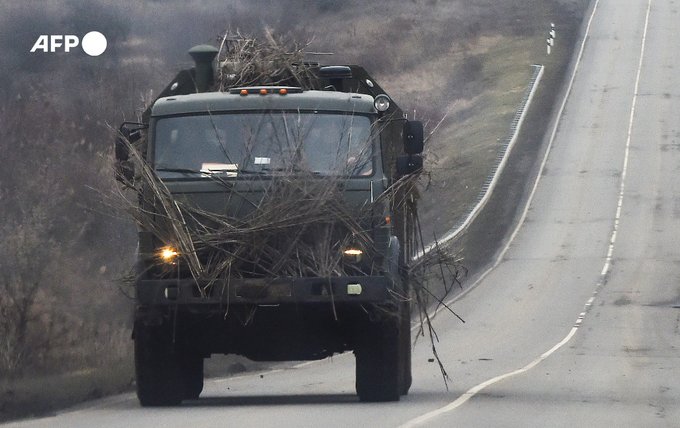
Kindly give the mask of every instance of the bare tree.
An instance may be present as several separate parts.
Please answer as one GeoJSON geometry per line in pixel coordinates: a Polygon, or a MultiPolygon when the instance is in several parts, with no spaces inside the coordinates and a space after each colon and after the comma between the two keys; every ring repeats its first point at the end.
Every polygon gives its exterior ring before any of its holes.
{"type": "Polygon", "coordinates": [[[11,221],[3,224],[0,230],[1,243],[0,248],[0,339],[0,373],[17,374],[36,356],[40,354],[36,348],[47,343],[47,337],[39,337],[45,330],[32,328],[32,324],[40,321],[38,302],[42,285],[51,265],[53,255],[56,251],[56,244],[45,234],[49,221],[46,210],[37,205],[26,213],[22,223],[11,221]]]}

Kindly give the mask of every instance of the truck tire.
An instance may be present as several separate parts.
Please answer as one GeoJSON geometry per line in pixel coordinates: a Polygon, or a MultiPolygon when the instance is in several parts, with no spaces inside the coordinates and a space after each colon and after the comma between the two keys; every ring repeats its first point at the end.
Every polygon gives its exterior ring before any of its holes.
{"type": "Polygon", "coordinates": [[[400,395],[404,396],[407,395],[412,383],[412,361],[411,328],[410,305],[407,301],[403,303],[401,318],[400,341],[400,358],[399,362],[400,366],[400,395]]]}
{"type": "Polygon", "coordinates": [[[356,361],[356,392],[362,402],[375,402],[398,401],[403,389],[403,372],[402,339],[400,333],[400,321],[395,319],[369,323],[361,338],[355,351],[356,361]]]}
{"type": "Polygon", "coordinates": [[[134,348],[137,394],[140,404],[144,407],[167,406],[179,405],[185,393],[181,367],[181,361],[178,353],[174,351],[172,344],[172,338],[170,329],[162,327],[153,327],[145,326],[141,323],[136,323],[134,334],[134,348]]]}
{"type": "MultiPolygon", "coordinates": [[[[407,395],[412,383],[412,360],[411,331],[411,320],[410,281],[408,271],[399,252],[396,253],[398,269],[392,274],[394,278],[398,279],[397,285],[400,293],[407,299],[400,303],[400,358],[399,362],[400,366],[400,395],[407,395]]],[[[400,248],[397,241],[396,248],[400,248]]]]}
{"type": "Polygon", "coordinates": [[[204,360],[202,357],[194,355],[186,355],[182,360],[182,373],[184,389],[184,393],[183,398],[193,400],[198,399],[204,387],[204,360]]]}

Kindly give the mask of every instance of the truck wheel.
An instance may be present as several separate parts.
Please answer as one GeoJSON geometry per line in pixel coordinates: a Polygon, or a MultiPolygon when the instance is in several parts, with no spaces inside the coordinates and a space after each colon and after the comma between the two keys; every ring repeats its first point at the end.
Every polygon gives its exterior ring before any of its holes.
{"type": "Polygon", "coordinates": [[[412,383],[412,361],[411,332],[411,327],[410,306],[408,302],[404,302],[402,310],[400,337],[400,355],[401,357],[399,361],[401,378],[400,379],[400,395],[407,395],[412,383]]]}
{"type": "Polygon", "coordinates": [[[135,326],[134,346],[137,394],[140,403],[143,407],[156,406],[171,406],[180,404],[184,394],[184,386],[181,371],[180,359],[178,353],[173,350],[171,333],[168,328],[144,326],[141,322],[135,326]]]}
{"type": "Polygon", "coordinates": [[[199,356],[190,355],[183,358],[182,365],[182,373],[184,388],[184,393],[183,398],[194,400],[199,398],[204,386],[204,359],[199,356]]]}
{"type": "Polygon", "coordinates": [[[401,344],[399,320],[388,320],[383,322],[369,323],[355,351],[356,361],[356,391],[361,402],[374,402],[398,401],[403,388],[401,380],[404,376],[399,372],[403,371],[401,344]]]}

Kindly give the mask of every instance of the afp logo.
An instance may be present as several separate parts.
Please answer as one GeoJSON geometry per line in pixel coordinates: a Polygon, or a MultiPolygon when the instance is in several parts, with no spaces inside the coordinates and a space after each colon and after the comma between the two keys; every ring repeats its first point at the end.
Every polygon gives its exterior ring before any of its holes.
{"type": "Polygon", "coordinates": [[[75,35],[40,35],[34,44],[30,51],[31,53],[38,52],[50,53],[61,52],[69,53],[72,49],[76,48],[80,45],[82,49],[87,55],[95,57],[101,55],[107,49],[107,41],[105,36],[101,33],[97,31],[91,31],[83,36],[82,41],[75,35]]]}

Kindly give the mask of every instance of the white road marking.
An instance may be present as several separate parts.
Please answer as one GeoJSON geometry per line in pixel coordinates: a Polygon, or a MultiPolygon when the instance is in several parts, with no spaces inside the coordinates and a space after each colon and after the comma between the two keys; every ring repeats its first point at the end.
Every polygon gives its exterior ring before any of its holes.
{"type": "MultiPolygon", "coordinates": [[[[611,268],[612,257],[620,220],[625,190],[625,181],[627,173],[635,112],[637,102],[641,72],[643,62],[652,0],[648,1],[640,53],[629,120],[616,214],[607,254],[603,268],[594,290],[570,331],[560,342],[525,366],[519,369],[492,378],[471,388],[454,401],[443,407],[436,409],[404,423],[399,428],[415,427],[430,421],[459,407],[487,387],[514,376],[525,373],[546,359],[572,339],[586,316],[600,290],[604,284],[611,268]]],[[[448,305],[459,299],[478,284],[494,269],[498,266],[514,240],[525,220],[532,200],[534,196],[554,140],[559,122],[558,118],[553,129],[548,147],[532,190],[520,220],[509,241],[500,254],[493,266],[483,274],[468,291],[447,302],[448,305]]],[[[568,98],[572,88],[576,73],[581,62],[586,40],[590,31],[591,25],[600,1],[596,0],[586,30],[580,49],[577,61],[572,74],[568,88],[557,116],[561,117],[568,98]]]]}

